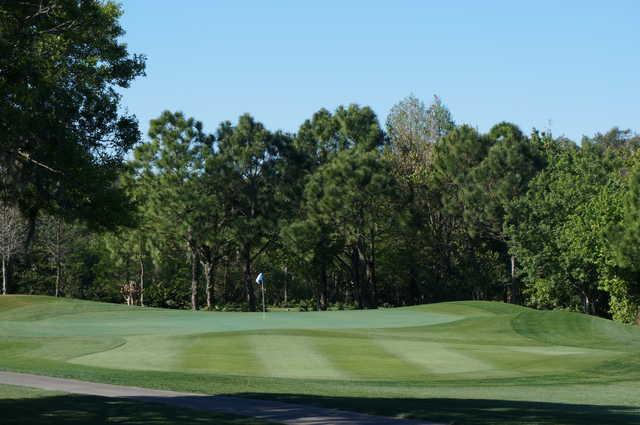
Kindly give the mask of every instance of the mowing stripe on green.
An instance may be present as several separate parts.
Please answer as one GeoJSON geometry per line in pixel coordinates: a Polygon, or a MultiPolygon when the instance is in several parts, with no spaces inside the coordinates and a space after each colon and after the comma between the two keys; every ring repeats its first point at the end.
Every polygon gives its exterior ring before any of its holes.
{"type": "Polygon", "coordinates": [[[388,353],[373,340],[366,338],[359,338],[355,340],[349,338],[329,337],[316,340],[317,348],[334,365],[348,375],[361,379],[382,379],[411,378],[415,377],[415,368],[410,364],[401,358],[388,353]]]}
{"type": "Polygon", "coordinates": [[[344,379],[348,377],[345,371],[336,368],[324,354],[318,350],[315,338],[284,335],[257,335],[253,334],[246,337],[252,347],[254,353],[264,367],[265,376],[284,377],[344,379]]]}
{"type": "Polygon", "coordinates": [[[466,354],[463,351],[444,344],[424,342],[408,341],[396,339],[379,339],[375,341],[386,351],[392,355],[400,358],[425,372],[436,374],[460,373],[486,371],[494,369],[493,365],[466,354]]]}

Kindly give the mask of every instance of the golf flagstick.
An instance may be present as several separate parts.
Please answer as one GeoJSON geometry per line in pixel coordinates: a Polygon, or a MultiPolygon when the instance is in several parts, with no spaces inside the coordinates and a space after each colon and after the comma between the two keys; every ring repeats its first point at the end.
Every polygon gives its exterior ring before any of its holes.
{"type": "MultiPolygon", "coordinates": [[[[266,309],[265,302],[265,287],[264,276],[262,272],[261,271],[256,279],[256,283],[261,286],[262,296],[263,316],[263,321],[265,318],[266,309]]],[[[255,308],[255,304],[254,302],[254,306],[255,308]]]]}

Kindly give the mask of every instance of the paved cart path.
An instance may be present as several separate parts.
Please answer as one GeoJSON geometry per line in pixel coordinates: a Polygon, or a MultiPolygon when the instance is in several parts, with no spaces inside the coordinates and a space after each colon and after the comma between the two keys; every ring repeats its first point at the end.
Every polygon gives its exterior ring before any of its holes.
{"type": "Polygon", "coordinates": [[[0,384],[31,387],[45,390],[95,396],[124,398],[229,414],[253,417],[267,421],[291,425],[316,425],[325,424],[348,425],[439,425],[434,423],[412,420],[398,419],[317,407],[273,401],[221,396],[211,396],[199,394],[168,391],[98,383],[28,374],[8,372],[0,372],[0,384]]]}

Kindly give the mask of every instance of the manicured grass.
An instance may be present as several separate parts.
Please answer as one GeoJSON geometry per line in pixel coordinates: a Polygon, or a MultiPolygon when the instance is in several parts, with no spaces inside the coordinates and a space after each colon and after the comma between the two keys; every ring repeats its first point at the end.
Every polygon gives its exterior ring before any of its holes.
{"type": "Polygon", "coordinates": [[[0,368],[106,382],[215,394],[231,394],[292,400],[390,415],[406,416],[460,423],[567,423],[640,423],[640,329],[568,312],[541,312],[502,303],[478,302],[445,303],[397,309],[312,313],[272,312],[263,319],[262,314],[173,311],[40,297],[0,296],[0,368]]]}
{"type": "Polygon", "coordinates": [[[228,425],[266,425],[266,422],[254,419],[204,412],[152,403],[146,403],[126,399],[71,395],[5,385],[0,385],[0,410],[2,414],[2,424],[9,425],[39,424],[46,425],[66,425],[70,424],[87,425],[127,424],[146,425],[189,425],[197,423],[228,425]]]}

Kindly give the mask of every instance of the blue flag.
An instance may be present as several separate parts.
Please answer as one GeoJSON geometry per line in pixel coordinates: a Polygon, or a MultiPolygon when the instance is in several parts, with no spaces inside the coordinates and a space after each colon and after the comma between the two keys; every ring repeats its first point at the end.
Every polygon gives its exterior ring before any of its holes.
{"type": "Polygon", "coordinates": [[[258,285],[262,285],[264,282],[264,277],[262,272],[260,272],[257,277],[256,280],[256,282],[258,285]]]}

